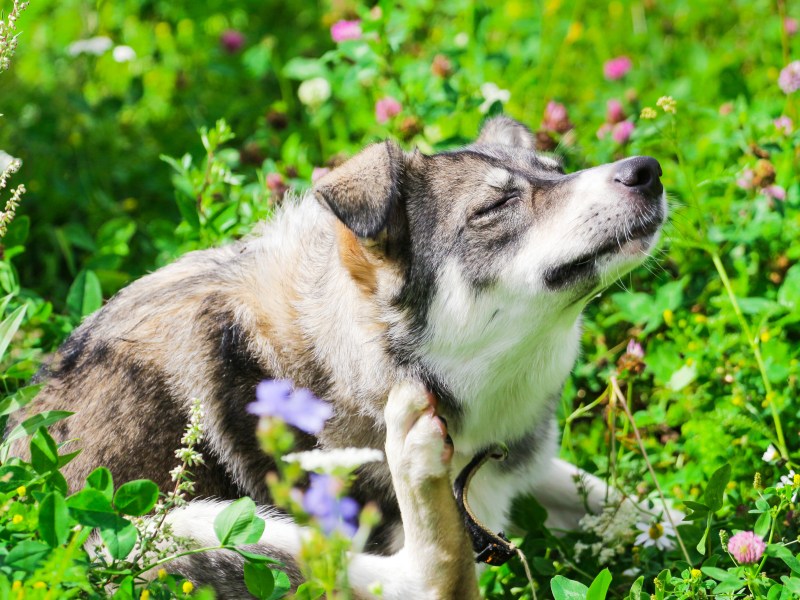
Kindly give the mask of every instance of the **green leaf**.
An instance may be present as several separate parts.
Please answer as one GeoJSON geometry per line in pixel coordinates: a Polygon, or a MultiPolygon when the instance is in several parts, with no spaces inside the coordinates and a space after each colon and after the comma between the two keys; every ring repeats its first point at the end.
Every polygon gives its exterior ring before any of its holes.
{"type": "Polygon", "coordinates": [[[113,502],[118,511],[125,514],[135,516],[140,516],[148,513],[155,505],[158,500],[158,496],[159,492],[158,487],[154,482],[144,479],[126,482],[119,488],[114,496],[113,502]]]}
{"type": "Polygon", "coordinates": [[[5,465],[0,468],[0,492],[6,493],[17,488],[22,485],[27,486],[29,482],[37,476],[32,470],[24,466],[14,465],[5,465]]]}
{"type": "Polygon", "coordinates": [[[273,564],[283,566],[283,563],[273,558],[268,556],[247,551],[240,548],[234,548],[234,551],[239,554],[247,560],[253,562],[257,562],[273,564]]]}
{"type": "Polygon", "coordinates": [[[51,552],[51,547],[42,542],[30,540],[26,540],[19,543],[11,549],[5,559],[5,566],[17,570],[22,570],[28,572],[33,572],[47,555],[51,552]]]}
{"type": "Polygon", "coordinates": [[[326,73],[325,68],[319,60],[300,57],[294,57],[287,62],[283,68],[283,73],[284,77],[303,81],[317,77],[324,77],[326,73]]]}
{"type": "Polygon", "coordinates": [[[271,596],[275,586],[275,580],[272,572],[265,564],[246,561],[244,565],[244,577],[246,586],[249,592],[257,598],[261,600],[268,600],[271,596]]]}
{"type": "Polygon", "coordinates": [[[67,307],[74,316],[82,317],[95,311],[102,306],[102,291],[100,282],[97,276],[93,271],[85,269],[79,272],[68,292],[66,301],[67,307]]]}
{"type": "Polygon", "coordinates": [[[9,415],[27,405],[38,393],[44,387],[44,383],[30,385],[19,389],[12,395],[0,401],[0,416],[9,415]]]}
{"type": "Polygon", "coordinates": [[[722,594],[734,592],[744,587],[745,581],[741,579],[734,577],[723,581],[714,588],[712,594],[722,594]]]}
{"type": "Polygon", "coordinates": [[[107,546],[112,557],[119,560],[126,558],[133,548],[137,540],[138,533],[135,527],[131,522],[124,518],[116,516],[116,518],[104,527],[100,529],[100,534],[103,541],[107,546]]]}
{"type": "Polygon", "coordinates": [[[718,511],[723,505],[723,500],[725,489],[730,479],[731,473],[731,465],[727,463],[713,473],[704,494],[706,502],[712,512],[718,511]]]}
{"type": "Polygon", "coordinates": [[[18,330],[24,318],[27,309],[27,305],[22,305],[15,310],[0,323],[0,359],[2,359],[13,337],[18,330]]]}
{"type": "Polygon", "coordinates": [[[791,592],[796,595],[800,594],[800,578],[783,576],[782,575],[781,580],[785,587],[791,592]]]}
{"type": "Polygon", "coordinates": [[[40,503],[38,522],[38,526],[41,537],[46,543],[52,547],[56,547],[64,544],[68,538],[71,523],[68,508],[64,498],[59,492],[51,492],[44,497],[40,503]]]}
{"type": "Polygon", "coordinates": [[[714,579],[721,581],[726,580],[731,578],[731,573],[723,569],[721,569],[716,567],[706,566],[701,567],[701,572],[714,579]]]}
{"type": "Polygon", "coordinates": [[[612,576],[608,568],[605,568],[596,576],[589,588],[586,598],[588,600],[605,600],[609,586],[612,580],[612,576]]]}
{"type": "Polygon", "coordinates": [[[279,600],[285,596],[291,589],[291,583],[287,575],[282,571],[276,571],[278,570],[272,572],[275,580],[273,593],[268,600],[279,600]]]}
{"type": "Polygon", "coordinates": [[[233,502],[218,515],[214,522],[214,530],[222,545],[238,545],[256,543],[260,538],[265,526],[263,519],[256,516],[256,507],[254,502],[247,496],[233,502]]]}
{"type": "Polygon", "coordinates": [[[551,590],[555,600],[586,600],[589,588],[579,582],[568,579],[560,575],[558,575],[551,580],[551,590]]]}
{"type": "Polygon", "coordinates": [[[31,463],[33,467],[38,473],[43,474],[58,467],[58,452],[56,443],[44,427],[40,427],[32,437],[30,443],[31,463]]]}
{"type": "Polygon", "coordinates": [[[118,516],[114,511],[109,501],[101,491],[91,488],[85,488],[67,499],[67,504],[71,514],[80,523],[90,527],[111,528],[115,528],[115,522],[118,516]]]}
{"type": "Polygon", "coordinates": [[[53,424],[74,414],[68,411],[54,411],[46,411],[35,415],[27,419],[15,427],[4,441],[4,445],[10,444],[10,442],[27,435],[31,435],[41,427],[48,427],[53,424]]]}
{"type": "Polygon", "coordinates": [[[757,520],[753,530],[758,537],[765,538],[769,531],[771,523],[771,516],[769,512],[763,512],[757,520]]]}
{"type": "Polygon", "coordinates": [[[642,590],[643,590],[644,576],[640,576],[632,585],[631,589],[626,600],[649,600],[649,595],[645,595],[642,590]]]}
{"type": "Polygon", "coordinates": [[[783,282],[778,292],[777,296],[778,302],[792,311],[800,311],[800,264],[795,264],[787,271],[783,282]]]}
{"type": "Polygon", "coordinates": [[[118,585],[117,590],[112,597],[115,600],[133,600],[138,597],[135,588],[135,581],[133,577],[129,575],[122,580],[118,585]]]}
{"type": "Polygon", "coordinates": [[[86,480],[88,486],[94,489],[101,491],[110,503],[113,499],[114,489],[113,478],[111,473],[107,467],[99,467],[90,473],[86,480]]]}

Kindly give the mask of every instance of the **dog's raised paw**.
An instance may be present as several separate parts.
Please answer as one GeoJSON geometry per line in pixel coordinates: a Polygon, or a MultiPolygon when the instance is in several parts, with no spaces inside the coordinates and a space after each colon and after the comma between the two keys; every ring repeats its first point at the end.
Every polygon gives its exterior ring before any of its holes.
{"type": "Polygon", "coordinates": [[[447,426],[445,420],[436,414],[436,398],[420,384],[409,382],[404,382],[397,385],[391,390],[385,413],[387,432],[386,453],[389,466],[395,477],[405,480],[412,484],[426,480],[446,476],[453,453],[453,445],[447,433],[447,426]]]}

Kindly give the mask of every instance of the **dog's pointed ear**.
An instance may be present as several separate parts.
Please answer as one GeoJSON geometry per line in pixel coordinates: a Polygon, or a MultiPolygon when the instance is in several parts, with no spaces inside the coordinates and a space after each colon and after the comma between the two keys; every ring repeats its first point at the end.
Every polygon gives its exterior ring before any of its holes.
{"type": "Polygon", "coordinates": [[[536,141],[534,134],[524,125],[513,119],[503,116],[496,116],[486,121],[482,127],[480,134],[475,144],[496,144],[529,149],[534,149],[536,141]]]}
{"type": "Polygon", "coordinates": [[[312,189],[319,201],[330,208],[335,215],[359,237],[374,237],[386,227],[392,211],[399,201],[399,186],[405,162],[405,154],[395,142],[387,141],[369,146],[343,164],[321,178],[312,189]]]}

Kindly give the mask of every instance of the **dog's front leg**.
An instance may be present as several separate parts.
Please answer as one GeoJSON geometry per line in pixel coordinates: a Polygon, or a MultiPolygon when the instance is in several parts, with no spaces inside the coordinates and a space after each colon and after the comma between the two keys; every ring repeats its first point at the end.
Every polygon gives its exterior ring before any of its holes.
{"type": "Polygon", "coordinates": [[[391,557],[380,557],[361,554],[353,557],[350,567],[350,582],[359,597],[371,597],[369,591],[376,588],[380,589],[384,600],[415,598],[425,600],[471,600],[479,597],[472,547],[452,492],[449,474],[453,448],[446,440],[446,429],[443,421],[436,416],[431,395],[420,385],[404,383],[392,388],[385,413],[387,430],[386,455],[400,509],[405,540],[403,549],[391,557]]]}

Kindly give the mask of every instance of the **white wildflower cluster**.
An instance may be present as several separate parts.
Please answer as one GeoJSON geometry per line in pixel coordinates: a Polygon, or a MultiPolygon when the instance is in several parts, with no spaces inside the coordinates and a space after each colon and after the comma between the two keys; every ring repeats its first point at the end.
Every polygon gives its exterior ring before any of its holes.
{"type": "Polygon", "coordinates": [[[200,400],[196,398],[191,400],[189,421],[181,439],[181,447],[176,452],[176,457],[182,462],[169,473],[176,485],[173,491],[167,493],[165,498],[156,505],[154,515],[149,517],[140,517],[131,520],[139,532],[137,544],[132,555],[143,564],[148,564],[186,550],[191,544],[189,540],[185,540],[174,535],[169,524],[165,520],[166,515],[171,509],[186,504],[186,495],[194,494],[194,483],[188,468],[197,465],[203,464],[203,457],[196,449],[204,437],[204,421],[205,413],[200,400]]]}
{"type": "Polygon", "coordinates": [[[583,530],[596,536],[598,541],[588,544],[581,542],[575,543],[575,554],[577,559],[582,553],[587,552],[597,558],[599,564],[608,564],[618,556],[624,553],[627,547],[632,543],[639,515],[634,503],[627,501],[617,504],[612,504],[603,508],[602,512],[596,515],[588,514],[581,519],[579,524],[583,530]]]}
{"type": "Polygon", "coordinates": [[[800,493],[800,474],[795,473],[794,469],[790,469],[787,475],[781,476],[779,483],[776,484],[776,489],[782,489],[785,487],[796,490],[792,496],[791,501],[796,502],[800,493]]]}
{"type": "Polygon", "coordinates": [[[190,417],[185,431],[181,439],[181,447],[175,451],[175,455],[181,463],[170,471],[171,478],[176,484],[175,490],[167,494],[165,503],[168,507],[185,505],[185,496],[194,494],[195,490],[194,482],[190,478],[189,467],[205,464],[202,455],[196,448],[202,440],[204,435],[204,422],[205,412],[199,399],[194,398],[190,407],[190,417]]]}
{"type": "Polygon", "coordinates": [[[303,470],[331,474],[339,470],[352,470],[366,463],[383,461],[384,455],[382,451],[371,448],[340,448],[329,450],[314,449],[310,451],[288,454],[283,457],[284,462],[298,463],[303,470]]]}
{"type": "Polygon", "coordinates": [[[11,59],[16,51],[18,34],[15,34],[16,28],[16,22],[21,12],[27,8],[29,2],[22,2],[15,0],[11,11],[5,20],[0,13],[0,72],[8,70],[11,59]]]}
{"type": "MultiPolygon", "coordinates": [[[[14,218],[22,196],[26,191],[25,186],[21,184],[15,188],[11,189],[11,196],[7,201],[3,210],[0,214],[0,238],[6,234],[8,226],[14,218]]],[[[6,188],[8,180],[12,175],[18,171],[21,165],[21,161],[0,150],[0,191],[6,188]]]]}

